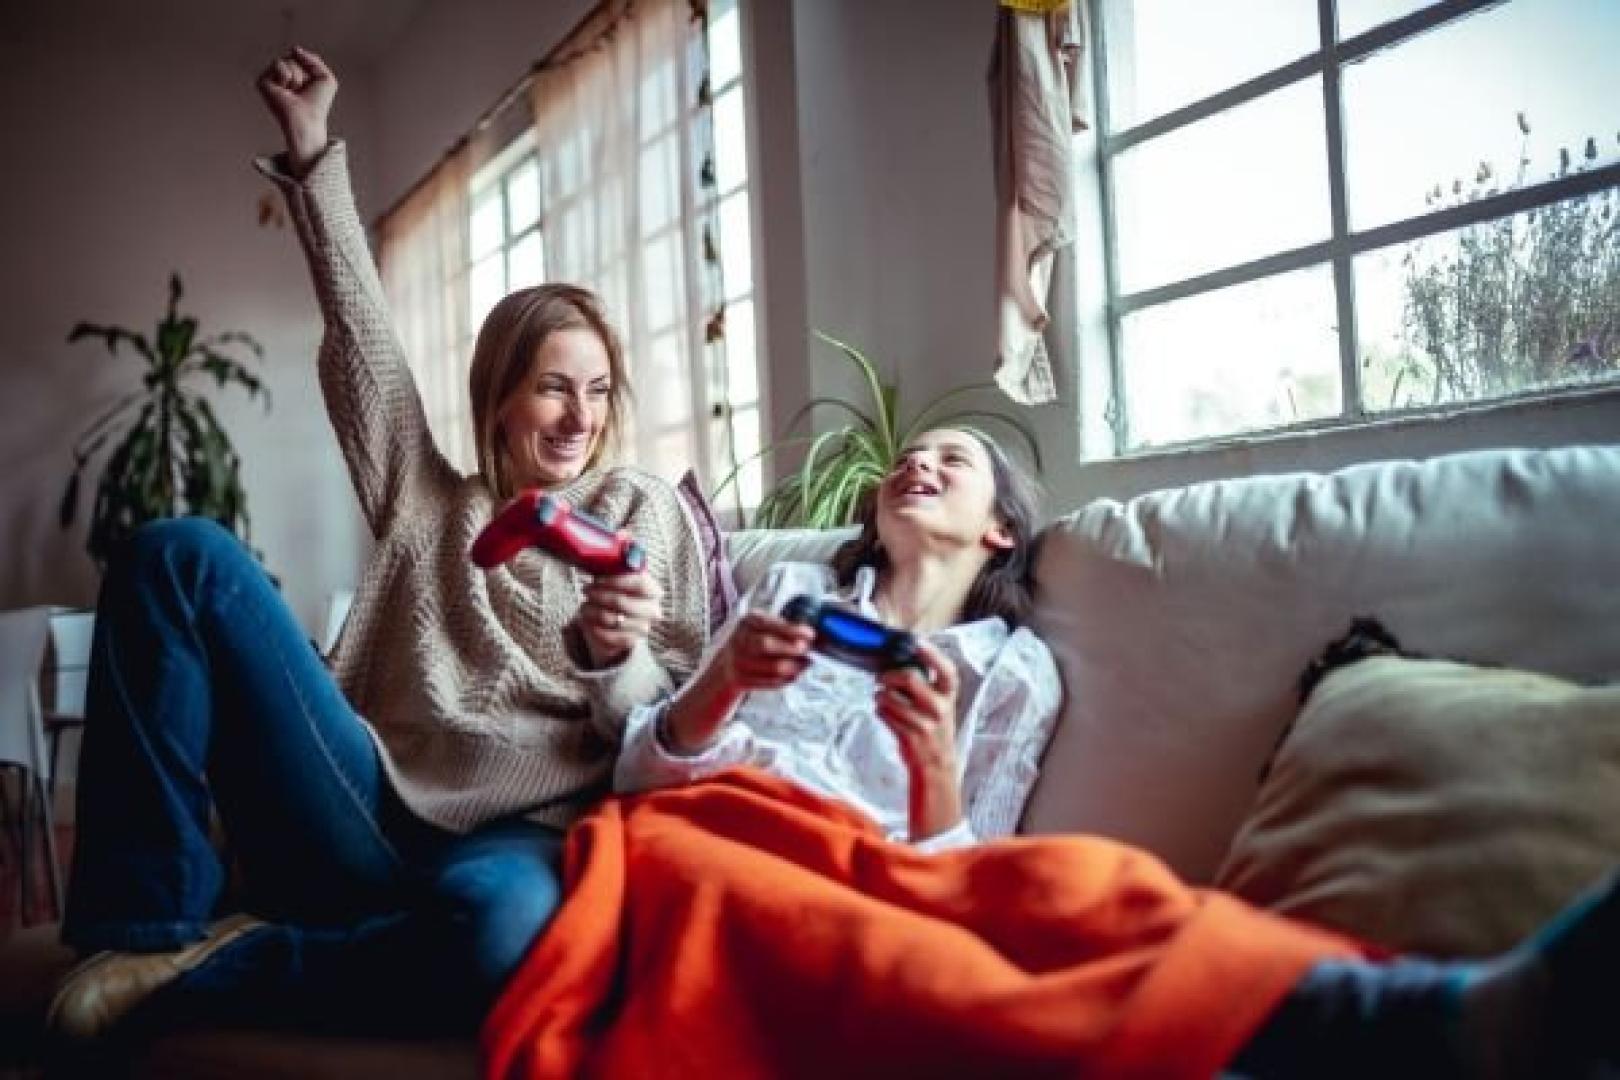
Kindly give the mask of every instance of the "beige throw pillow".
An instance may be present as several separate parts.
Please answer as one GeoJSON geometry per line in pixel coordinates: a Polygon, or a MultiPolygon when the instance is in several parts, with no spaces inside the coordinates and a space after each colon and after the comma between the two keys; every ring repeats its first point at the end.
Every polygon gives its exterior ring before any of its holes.
{"type": "Polygon", "coordinates": [[[1253,807],[1217,875],[1216,885],[1278,912],[1338,929],[1393,949],[1447,957],[1489,955],[1515,944],[1613,867],[1620,856],[1620,688],[1584,689],[1547,676],[1447,662],[1380,657],[1330,671],[1312,693],[1273,761],[1253,807]]]}

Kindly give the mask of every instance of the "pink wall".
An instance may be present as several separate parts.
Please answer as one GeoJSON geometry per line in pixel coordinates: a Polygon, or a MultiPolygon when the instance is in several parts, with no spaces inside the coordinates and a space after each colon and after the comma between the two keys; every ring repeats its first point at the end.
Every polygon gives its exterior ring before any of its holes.
{"type": "Polygon", "coordinates": [[[376,154],[373,166],[378,196],[377,211],[381,212],[420,179],[478,118],[527,72],[531,64],[548,53],[593,8],[592,0],[436,0],[422,4],[408,25],[377,57],[374,68],[376,154]]]}
{"type": "MultiPolygon", "coordinates": [[[[316,627],[327,590],[354,580],[366,540],[321,403],[313,369],[320,322],[291,230],[259,228],[254,212],[265,183],[248,165],[253,152],[274,148],[276,135],[252,91],[259,50],[201,48],[156,14],[114,29],[68,20],[29,23],[13,12],[0,39],[0,125],[10,146],[0,202],[0,294],[7,299],[0,327],[0,461],[0,605],[92,603],[98,578],[82,549],[83,519],[70,535],[59,530],[55,516],[74,437],[86,422],[138,379],[137,363],[85,343],[67,345],[66,333],[79,318],[149,329],[163,308],[169,271],[179,269],[188,287],[186,305],[206,330],[243,329],[257,336],[267,350],[264,372],[275,400],[269,415],[233,394],[215,398],[242,455],[256,541],[304,625],[316,627]]],[[[352,128],[367,128],[363,79],[341,106],[352,128]]]]}

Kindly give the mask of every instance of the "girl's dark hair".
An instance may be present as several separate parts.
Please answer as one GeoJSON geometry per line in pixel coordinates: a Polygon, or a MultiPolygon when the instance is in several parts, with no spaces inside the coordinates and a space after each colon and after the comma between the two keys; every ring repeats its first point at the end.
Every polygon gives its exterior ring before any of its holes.
{"type": "MultiPolygon", "coordinates": [[[[1034,479],[1008,456],[998,445],[978,431],[967,431],[984,447],[991,464],[995,491],[992,510],[997,520],[1006,528],[1013,542],[1009,548],[995,551],[972,584],[957,621],[971,621],[999,615],[1013,629],[1027,622],[1033,606],[1033,572],[1037,546],[1039,489],[1034,479]]],[[[852,584],[858,567],[869,564],[881,574],[888,566],[888,554],[880,547],[876,524],[877,486],[863,497],[858,513],[860,533],[837,550],[831,562],[839,584],[846,587],[852,584]]]]}

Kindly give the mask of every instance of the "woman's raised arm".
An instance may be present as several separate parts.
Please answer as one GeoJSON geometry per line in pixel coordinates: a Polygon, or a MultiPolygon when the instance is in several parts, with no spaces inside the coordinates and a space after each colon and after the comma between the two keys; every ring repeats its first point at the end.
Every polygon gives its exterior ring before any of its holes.
{"type": "Polygon", "coordinates": [[[268,66],[258,80],[258,90],[287,140],[285,158],[258,165],[283,191],[311,271],[324,322],[319,371],[325,402],[363,511],[375,535],[380,535],[391,516],[432,489],[449,489],[459,475],[435,448],[418,392],[395,333],[384,292],[354,203],[343,144],[329,139],[328,118],[339,84],[331,69],[313,52],[297,47],[268,66]]]}

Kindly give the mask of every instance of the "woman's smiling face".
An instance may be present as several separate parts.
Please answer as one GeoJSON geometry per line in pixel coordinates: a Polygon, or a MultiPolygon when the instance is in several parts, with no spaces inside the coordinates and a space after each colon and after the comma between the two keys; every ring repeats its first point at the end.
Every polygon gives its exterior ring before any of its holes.
{"type": "Polygon", "coordinates": [[[525,379],[508,397],[499,410],[503,442],[511,467],[513,487],[551,489],[577,478],[594,459],[608,414],[612,380],[609,353],[601,338],[590,328],[569,328],[550,333],[537,350],[525,379]]]}

